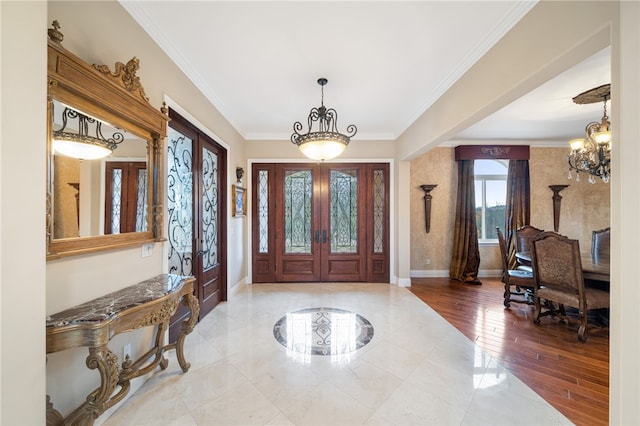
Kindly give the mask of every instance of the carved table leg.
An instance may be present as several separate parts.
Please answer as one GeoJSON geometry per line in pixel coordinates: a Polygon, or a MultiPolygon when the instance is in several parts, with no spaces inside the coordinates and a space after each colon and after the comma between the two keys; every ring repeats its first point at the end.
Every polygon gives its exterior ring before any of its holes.
{"type": "Polygon", "coordinates": [[[86,364],[89,369],[98,369],[101,380],[101,385],[87,396],[86,401],[65,419],[65,424],[93,424],[94,420],[110,407],[108,403],[109,399],[116,387],[119,379],[119,368],[117,356],[108,349],[106,345],[101,347],[89,348],[89,355],[86,360],[86,364]]]}
{"type": "Polygon", "coordinates": [[[159,323],[156,328],[155,344],[156,352],[156,358],[159,359],[159,365],[162,370],[166,369],[168,365],[168,359],[165,358],[163,353],[165,329],[167,328],[167,323],[159,323]]]}
{"type": "Polygon", "coordinates": [[[46,394],[46,426],[59,426],[64,425],[64,419],[60,412],[53,408],[53,404],[50,400],[50,396],[46,394]]]}
{"type": "Polygon", "coordinates": [[[176,353],[179,364],[184,372],[188,371],[190,367],[190,363],[186,362],[184,355],[183,349],[185,337],[192,332],[199,315],[199,302],[190,292],[183,297],[182,303],[189,306],[190,314],[189,319],[182,322],[182,326],[176,342],[176,353]]]}

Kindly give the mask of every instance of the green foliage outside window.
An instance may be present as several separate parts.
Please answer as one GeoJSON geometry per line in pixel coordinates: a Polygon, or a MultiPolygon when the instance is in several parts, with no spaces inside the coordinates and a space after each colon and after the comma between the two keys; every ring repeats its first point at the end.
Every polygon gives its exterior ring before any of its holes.
{"type": "MultiPolygon", "coordinates": [[[[506,208],[505,204],[497,206],[486,208],[485,213],[486,234],[484,239],[497,239],[496,227],[504,228],[506,208]]],[[[481,207],[476,207],[476,222],[480,239],[482,237],[481,233],[482,225],[482,211],[481,207]]]]}

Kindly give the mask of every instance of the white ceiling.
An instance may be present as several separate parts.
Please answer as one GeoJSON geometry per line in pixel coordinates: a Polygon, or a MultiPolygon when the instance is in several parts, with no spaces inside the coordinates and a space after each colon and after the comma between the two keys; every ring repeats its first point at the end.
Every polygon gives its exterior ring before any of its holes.
{"type": "MultiPolygon", "coordinates": [[[[560,140],[567,146],[566,141],[576,137],[584,137],[585,126],[592,121],[599,121],[603,114],[603,103],[576,105],[571,98],[585,91],[610,82],[610,47],[599,52],[530,92],[526,95],[458,134],[455,139],[531,139],[555,141],[560,140]]],[[[607,106],[608,113],[611,106],[608,101],[607,106]]]]}
{"type": "MultiPolygon", "coordinates": [[[[337,109],[339,130],[345,131],[348,124],[356,124],[358,132],[354,139],[389,140],[397,138],[413,122],[494,44],[534,6],[535,2],[515,1],[340,1],[332,2],[292,1],[275,2],[269,1],[124,1],[120,3],[199,88],[246,140],[289,139],[294,121],[301,121],[305,126],[309,110],[320,105],[320,87],[315,81],[321,76],[330,80],[324,91],[324,105],[337,109]]],[[[570,99],[582,91],[610,82],[609,48],[598,54],[458,135],[456,139],[564,139],[581,133],[586,123],[601,118],[602,105],[574,105],[570,99]]]]}

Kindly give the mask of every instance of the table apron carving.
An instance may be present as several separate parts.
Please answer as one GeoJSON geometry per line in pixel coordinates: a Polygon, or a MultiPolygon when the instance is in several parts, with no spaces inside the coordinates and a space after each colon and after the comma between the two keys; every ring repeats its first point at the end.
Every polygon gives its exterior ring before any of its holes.
{"type": "Polygon", "coordinates": [[[149,373],[157,366],[164,370],[168,365],[168,360],[163,356],[166,351],[174,349],[182,371],[186,373],[190,367],[184,356],[183,347],[186,336],[192,332],[199,314],[199,303],[193,295],[193,277],[183,277],[167,273],[153,278],[51,316],[47,318],[46,337],[47,354],[75,347],[88,347],[89,353],[86,362],[88,369],[99,371],[101,384],[87,396],[86,401],[65,418],[55,409],[47,395],[47,425],[65,424],[74,425],[93,424],[96,418],[123,399],[129,393],[131,380],[149,373]],[[150,326],[156,327],[153,347],[133,362],[127,355],[120,368],[118,357],[108,347],[109,342],[115,335],[150,326]],[[164,345],[164,337],[171,317],[181,303],[188,307],[190,312],[189,318],[183,321],[181,331],[175,343],[164,345]]]}

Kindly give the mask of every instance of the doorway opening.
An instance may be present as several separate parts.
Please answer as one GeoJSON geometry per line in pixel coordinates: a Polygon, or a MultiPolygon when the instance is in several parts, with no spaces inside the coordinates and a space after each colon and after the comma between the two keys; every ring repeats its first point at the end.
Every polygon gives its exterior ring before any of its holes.
{"type": "MultiPolygon", "coordinates": [[[[169,244],[168,257],[169,273],[195,276],[194,293],[200,304],[199,321],[203,318],[220,302],[226,300],[227,277],[226,238],[226,219],[227,215],[226,196],[226,149],[170,108],[169,114],[167,175],[168,221],[168,238],[169,244]]],[[[170,321],[169,336],[171,342],[175,341],[180,330],[182,321],[189,315],[189,309],[181,305],[170,321]]]]}

